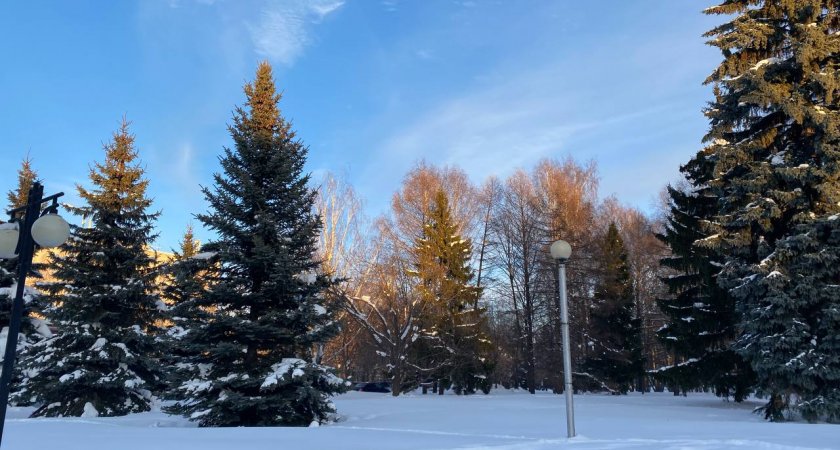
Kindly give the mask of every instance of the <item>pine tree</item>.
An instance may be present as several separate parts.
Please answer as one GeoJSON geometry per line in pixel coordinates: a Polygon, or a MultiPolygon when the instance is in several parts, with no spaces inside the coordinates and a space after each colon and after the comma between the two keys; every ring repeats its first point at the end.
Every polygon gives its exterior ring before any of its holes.
{"type": "Polygon", "coordinates": [[[160,267],[160,275],[163,280],[162,296],[164,301],[171,309],[179,304],[193,299],[201,294],[206,276],[202,272],[208,270],[207,258],[209,254],[199,254],[201,247],[200,243],[195,239],[192,226],[189,225],[183,235],[178,250],[174,250],[172,260],[160,267]]]}
{"type": "Polygon", "coordinates": [[[786,382],[788,392],[796,394],[796,409],[809,421],[825,420],[836,423],[840,421],[840,286],[840,214],[809,223],[796,226],[790,236],[779,241],[773,254],[763,264],[760,280],[744,288],[754,290],[767,314],[750,314],[760,322],[747,324],[749,331],[758,336],[750,337],[754,345],[789,358],[781,365],[777,357],[753,358],[755,368],[766,380],[775,377],[786,382]],[[778,315],[791,314],[789,321],[778,320],[778,315]]]}
{"type": "Polygon", "coordinates": [[[627,252],[615,224],[611,223],[601,245],[600,258],[600,276],[595,288],[591,313],[591,327],[588,337],[590,346],[584,365],[589,374],[604,383],[615,393],[626,393],[632,388],[634,381],[643,373],[644,361],[641,349],[641,320],[634,316],[635,310],[632,279],[630,275],[627,252]]]}
{"type": "MultiPolygon", "coordinates": [[[[167,311],[163,336],[158,339],[161,345],[166,349],[161,356],[161,363],[171,367],[177,367],[180,362],[196,355],[183,345],[183,340],[188,330],[206,318],[200,310],[196,313],[194,309],[196,300],[205,294],[207,280],[210,276],[214,267],[209,262],[210,253],[200,253],[200,244],[194,237],[192,225],[189,225],[185,231],[178,249],[174,251],[173,260],[161,265],[159,279],[163,281],[162,296],[167,311]]],[[[167,384],[171,386],[179,384],[194,376],[192,370],[175,370],[167,372],[167,384]]]]}
{"type": "MultiPolygon", "coordinates": [[[[822,314],[835,308],[840,292],[827,267],[810,277],[796,275],[808,259],[815,257],[806,243],[816,239],[827,219],[840,211],[840,98],[837,94],[840,57],[840,3],[834,0],[727,0],[705,12],[730,16],[731,20],[707,32],[711,44],[720,48],[725,59],[706,81],[714,85],[715,99],[705,111],[711,125],[706,141],[716,143],[714,178],[708,183],[719,200],[717,232],[700,242],[727,257],[718,282],[735,297],[737,310],[741,314],[740,333],[735,347],[757,372],[757,394],[770,398],[764,410],[767,419],[782,420],[787,409],[813,410],[805,406],[827,389],[839,389],[840,366],[835,343],[840,330],[822,314]],[[824,291],[833,295],[809,296],[824,291]]],[[[836,411],[837,398],[822,396],[822,411],[836,411]]],[[[818,260],[830,260],[830,255],[821,255],[818,260]]]]}
{"type": "Polygon", "coordinates": [[[236,109],[230,131],[235,147],[225,150],[221,162],[223,173],[214,175],[215,187],[203,189],[211,210],[197,217],[205,226],[217,233],[218,239],[205,245],[204,250],[214,254],[210,262],[214,268],[206,277],[206,291],[181,313],[191,322],[180,342],[191,355],[178,365],[192,376],[173,389],[173,396],[177,401],[168,411],[184,415],[204,426],[252,426],[283,425],[304,426],[328,420],[335,409],[328,397],[344,390],[344,382],[325,368],[312,362],[313,348],[335,334],[337,326],[331,304],[324,304],[324,291],[334,283],[320,272],[320,262],[315,259],[320,220],[313,210],[315,192],[307,187],[309,176],[302,173],[307,150],[281,115],[270,65],[264,62],[258,68],[255,81],[245,86],[246,104],[236,109]]]}
{"type": "Polygon", "coordinates": [[[481,289],[471,284],[475,274],[469,264],[471,249],[471,240],[462,238],[452,215],[446,194],[438,190],[422,237],[416,242],[417,275],[420,279],[425,301],[429,304],[421,320],[429,342],[421,351],[428,352],[424,357],[426,366],[438,367],[434,375],[441,379],[444,386],[451,385],[455,392],[470,394],[479,389],[489,393],[488,377],[491,368],[489,362],[490,342],[486,334],[485,309],[479,306],[481,289]]]}
{"type": "Polygon", "coordinates": [[[104,147],[106,161],[94,164],[90,171],[92,189],[76,186],[80,196],[87,206],[66,208],[71,212],[90,221],[91,227],[72,226],[72,236],[61,252],[52,255],[51,263],[56,281],[46,286],[51,307],[46,310],[47,317],[59,330],[56,336],[36,344],[27,351],[21,364],[30,379],[20,394],[22,398],[31,398],[41,405],[32,416],[114,416],[150,410],[152,392],[160,387],[160,367],[151,356],[156,348],[152,335],[160,312],[155,290],[154,258],[147,252],[154,237],[153,226],[158,214],[147,212],[152,202],[146,196],[148,181],[143,178],[144,171],[137,160],[138,154],[127,122],[123,120],[121,127],[104,147]]]}
{"type": "MultiPolygon", "coordinates": [[[[39,292],[31,287],[26,287],[24,294],[24,303],[23,318],[17,348],[19,354],[34,343],[46,337],[50,337],[52,333],[42,319],[38,318],[35,314],[43,309],[43,303],[39,292]]],[[[18,258],[7,260],[0,260],[0,328],[7,330],[11,319],[11,312],[18,272],[18,258]]],[[[31,160],[28,156],[22,162],[21,167],[18,171],[18,184],[16,189],[9,191],[7,197],[9,203],[7,209],[9,210],[24,206],[27,202],[29,191],[37,178],[37,174],[32,167],[31,160]]],[[[16,364],[12,382],[12,389],[18,389],[21,384],[27,381],[20,372],[20,367],[16,364]]],[[[43,264],[33,263],[27,280],[33,280],[39,278],[40,272],[43,268],[43,264]]],[[[11,401],[18,405],[29,405],[28,399],[13,396],[11,401]]],[[[5,339],[0,344],[5,348],[5,339]]]]}
{"type": "Polygon", "coordinates": [[[15,190],[10,190],[7,194],[8,204],[10,209],[21,207],[26,204],[28,194],[33,184],[38,179],[37,174],[32,167],[32,159],[28,156],[21,162],[21,167],[18,171],[18,184],[15,190]]]}
{"type": "Polygon", "coordinates": [[[661,265],[674,273],[663,280],[671,296],[658,300],[658,306],[668,319],[668,323],[656,332],[664,346],[673,352],[677,360],[673,366],[658,371],[657,375],[668,382],[672,387],[682,391],[711,388],[719,396],[732,397],[737,401],[743,401],[749,393],[754,380],[751,368],[731,347],[736,335],[737,317],[734,298],[717,285],[717,276],[722,266],[722,256],[705,247],[696,246],[695,242],[708,237],[704,223],[713,220],[717,209],[717,198],[711,194],[708,184],[714,165],[708,158],[709,151],[701,151],[681,169],[691,187],[688,193],[669,186],[670,210],[664,232],[656,237],[670,247],[670,255],[660,261],[661,265]]]}
{"type": "Polygon", "coordinates": [[[179,246],[179,251],[175,253],[178,259],[187,259],[192,258],[198,254],[200,250],[200,242],[195,237],[192,225],[188,225],[185,231],[179,246]]]}
{"type": "MultiPolygon", "coordinates": [[[[9,326],[14,293],[11,287],[16,283],[18,268],[18,258],[7,260],[0,260],[0,327],[5,328],[9,326]]],[[[29,191],[37,178],[37,173],[32,169],[30,157],[26,157],[22,162],[21,167],[18,171],[18,185],[14,190],[10,190],[7,195],[8,203],[7,208],[0,212],[17,208],[25,205],[29,191]]],[[[31,302],[27,302],[24,317],[28,316],[31,311],[31,302]]],[[[26,336],[27,332],[28,321],[24,320],[22,334],[26,336]]],[[[33,272],[41,269],[40,265],[34,265],[33,272]]],[[[28,300],[33,300],[33,295],[27,295],[28,300]]],[[[27,342],[24,336],[20,342],[27,342]]],[[[35,293],[28,290],[28,294],[35,293]]]]}

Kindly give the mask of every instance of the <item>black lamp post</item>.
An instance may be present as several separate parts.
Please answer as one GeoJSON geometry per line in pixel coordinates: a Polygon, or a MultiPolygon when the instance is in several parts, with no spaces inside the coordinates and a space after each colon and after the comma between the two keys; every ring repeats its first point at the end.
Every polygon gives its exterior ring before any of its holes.
{"type": "Polygon", "coordinates": [[[0,225],[0,259],[19,258],[16,293],[13,303],[7,337],[2,370],[0,377],[0,444],[2,440],[18,337],[22,321],[23,301],[26,278],[31,268],[35,245],[43,247],[54,247],[62,245],[69,236],[69,225],[57,213],[58,204],[57,200],[63,193],[43,197],[43,187],[39,182],[35,182],[29,192],[26,205],[8,211],[12,219],[8,223],[0,225]],[[42,204],[52,202],[52,203],[42,211],[42,204]]]}

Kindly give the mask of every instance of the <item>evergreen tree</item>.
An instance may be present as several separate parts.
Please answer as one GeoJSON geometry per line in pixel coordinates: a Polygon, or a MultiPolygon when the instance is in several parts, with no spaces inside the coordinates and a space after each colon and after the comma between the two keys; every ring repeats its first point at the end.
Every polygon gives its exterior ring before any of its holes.
{"type": "Polygon", "coordinates": [[[840,215],[834,215],[827,218],[796,226],[790,236],[779,241],[773,254],[763,263],[758,280],[743,288],[757,291],[753,294],[761,299],[759,306],[767,312],[749,314],[757,322],[746,325],[749,332],[757,336],[749,338],[754,344],[785,359],[782,365],[779,358],[768,355],[763,358],[753,358],[752,362],[764,382],[775,377],[786,383],[787,393],[795,394],[795,398],[780,397],[784,401],[795,400],[798,411],[809,421],[824,420],[840,423],[840,285],[840,215]],[[791,315],[787,320],[779,320],[782,313],[791,315]]]}
{"type": "Polygon", "coordinates": [[[192,258],[198,254],[201,246],[199,241],[195,238],[192,225],[188,225],[185,231],[179,246],[179,250],[176,254],[177,259],[187,259],[192,258]]]}
{"type": "MultiPolygon", "coordinates": [[[[18,258],[6,260],[0,260],[0,327],[5,328],[9,326],[14,292],[11,287],[16,284],[18,268],[18,258]]],[[[9,210],[24,206],[33,183],[37,180],[37,174],[31,166],[31,161],[29,156],[22,161],[21,167],[18,171],[18,185],[14,190],[10,190],[7,195],[8,203],[7,208],[0,212],[4,213],[9,210]]],[[[28,321],[24,320],[22,333],[24,336],[20,342],[26,342],[25,336],[27,332],[28,321]]],[[[27,301],[24,317],[28,316],[31,309],[30,302],[27,301]]],[[[34,295],[26,295],[28,300],[32,300],[34,295]]],[[[40,269],[40,265],[35,265],[33,271],[40,269]]],[[[32,294],[35,292],[27,289],[27,294],[32,294]]]]}
{"type": "Polygon", "coordinates": [[[205,276],[206,292],[185,304],[181,314],[190,321],[180,344],[191,355],[178,366],[191,376],[173,389],[173,396],[177,401],[168,411],[184,415],[204,426],[250,426],[283,425],[305,426],[328,420],[334,408],[328,397],[344,390],[344,382],[313,361],[313,348],[335,334],[337,326],[331,304],[324,305],[324,291],[334,283],[320,272],[320,262],[315,259],[320,220],[313,210],[315,192],[306,187],[310,176],[302,174],[307,149],[281,115],[270,65],[264,62],[258,68],[255,81],[245,86],[246,104],[236,109],[230,131],[235,147],[225,150],[221,162],[223,173],[214,175],[215,187],[203,189],[211,210],[197,217],[205,226],[217,233],[218,239],[205,245],[204,251],[213,252],[212,269],[205,276]]]}
{"type": "Polygon", "coordinates": [[[207,254],[199,254],[201,244],[195,239],[192,226],[189,225],[183,235],[178,250],[174,250],[172,260],[161,266],[160,276],[164,280],[162,292],[163,300],[170,308],[174,308],[179,304],[193,299],[202,293],[205,275],[201,273],[208,269],[207,254]]]}
{"type": "Polygon", "coordinates": [[[641,348],[641,322],[638,317],[634,317],[635,311],[632,279],[630,275],[627,252],[615,224],[611,223],[601,245],[600,254],[600,274],[595,289],[591,313],[591,327],[588,337],[590,347],[584,365],[589,374],[604,383],[615,393],[626,393],[632,388],[634,381],[643,373],[644,361],[641,348]]]}
{"type": "MultiPolygon", "coordinates": [[[[27,287],[24,292],[24,306],[20,333],[17,348],[18,354],[40,339],[51,336],[51,332],[42,319],[32,314],[43,309],[40,293],[32,287],[27,287]]],[[[10,324],[12,307],[18,273],[18,258],[7,260],[0,260],[0,328],[7,330],[10,324]]],[[[37,174],[32,167],[31,160],[28,156],[22,161],[21,167],[18,171],[18,184],[16,189],[9,191],[7,197],[9,204],[2,212],[26,205],[29,192],[33,184],[37,179],[37,174]]],[[[21,378],[20,367],[16,365],[12,381],[12,388],[17,389],[21,384],[26,382],[25,378],[21,378]]],[[[43,265],[33,263],[28,276],[28,281],[39,278],[43,265]]],[[[27,405],[30,401],[15,396],[11,399],[14,404],[21,405],[27,405]]],[[[0,344],[5,349],[5,338],[0,344]]]]}
{"type": "Polygon", "coordinates": [[[757,373],[757,393],[770,399],[764,410],[767,419],[782,420],[786,410],[802,408],[802,412],[836,411],[838,397],[819,394],[839,387],[840,361],[837,357],[836,339],[840,332],[834,320],[823,315],[838,305],[837,277],[831,278],[830,269],[814,264],[819,260],[831,260],[831,255],[814,256],[809,243],[819,239],[827,219],[840,211],[840,98],[837,94],[837,68],[840,63],[840,3],[835,0],[727,0],[705,12],[730,16],[731,20],[709,31],[710,43],[720,48],[725,59],[706,81],[714,85],[715,99],[705,111],[711,125],[705,140],[716,143],[714,178],[708,183],[719,200],[716,232],[700,242],[727,257],[718,282],[734,296],[741,321],[736,348],[757,373]],[[796,276],[808,261],[817,272],[811,276],[796,276]],[[819,396],[824,405],[816,410],[807,405],[819,396]]]}
{"type": "Polygon", "coordinates": [[[656,374],[679,391],[711,388],[719,396],[733,397],[737,402],[745,399],[754,383],[751,368],[731,347],[736,334],[737,318],[734,299],[726,291],[717,285],[717,276],[722,266],[722,257],[706,247],[696,246],[695,242],[708,237],[704,223],[713,220],[717,207],[717,198],[711,194],[708,184],[714,164],[707,158],[709,151],[702,151],[680,169],[692,186],[687,193],[669,186],[670,210],[664,232],[656,237],[670,247],[670,255],[660,261],[661,266],[671,270],[673,275],[662,279],[671,296],[657,300],[659,307],[669,322],[656,333],[664,346],[673,352],[676,358],[675,364],[656,374]]]}
{"type": "Polygon", "coordinates": [[[152,335],[160,312],[155,291],[155,259],[147,252],[154,237],[153,226],[158,214],[147,212],[152,202],[145,196],[148,182],[138,161],[133,136],[129,132],[128,123],[124,121],[105,148],[105,161],[94,165],[89,172],[93,189],[77,186],[79,196],[87,203],[84,207],[67,207],[69,211],[90,221],[91,227],[72,226],[72,237],[59,253],[54,253],[51,258],[55,282],[46,286],[51,306],[46,311],[46,316],[59,330],[56,336],[33,345],[23,357],[22,366],[29,379],[20,394],[21,398],[31,398],[41,405],[32,416],[114,416],[150,410],[152,391],[160,387],[160,367],[150,356],[156,348],[152,335]]]}
{"type": "Polygon", "coordinates": [[[489,360],[490,342],[486,334],[485,309],[479,306],[481,289],[471,284],[475,274],[469,264],[471,249],[471,240],[462,238],[452,215],[446,194],[438,190],[422,237],[416,243],[417,275],[420,279],[425,300],[429,304],[421,321],[430,342],[422,348],[426,366],[437,367],[434,375],[443,381],[444,386],[451,385],[455,392],[470,394],[479,389],[489,393],[490,384],[487,377],[491,369],[489,360]]]}
{"type": "Polygon", "coordinates": [[[33,184],[37,179],[37,174],[32,167],[32,162],[28,155],[21,163],[21,167],[18,171],[18,184],[16,189],[8,191],[7,196],[9,209],[12,209],[24,206],[26,203],[28,194],[33,184]]]}
{"type": "MultiPolygon", "coordinates": [[[[205,319],[201,311],[195,312],[195,301],[205,293],[206,283],[211,274],[213,267],[208,261],[211,253],[200,253],[200,243],[195,239],[192,226],[189,224],[171,261],[161,265],[159,279],[163,281],[162,294],[163,300],[167,307],[167,317],[164,335],[159,338],[162,347],[166,349],[161,356],[162,363],[170,367],[177,367],[180,362],[196,355],[183,345],[183,340],[188,330],[205,319]]],[[[183,370],[170,370],[167,374],[167,384],[171,386],[179,384],[194,377],[193,371],[183,370]]]]}

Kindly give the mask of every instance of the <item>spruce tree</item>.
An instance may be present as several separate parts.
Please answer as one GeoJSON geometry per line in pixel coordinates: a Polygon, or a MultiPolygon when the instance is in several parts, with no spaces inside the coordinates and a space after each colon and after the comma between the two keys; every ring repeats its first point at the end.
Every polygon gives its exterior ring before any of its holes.
{"type": "Polygon", "coordinates": [[[195,238],[190,224],[185,231],[178,249],[173,251],[173,259],[161,265],[158,279],[162,282],[161,294],[166,307],[163,335],[157,339],[165,350],[161,356],[161,362],[170,368],[167,374],[167,385],[174,386],[194,377],[193,371],[178,365],[183,361],[196,355],[182,344],[187,331],[205,319],[201,310],[195,310],[195,300],[203,295],[213,267],[209,262],[210,253],[200,253],[200,244],[195,238]]]}
{"type": "Polygon", "coordinates": [[[164,301],[171,310],[179,304],[191,300],[200,295],[203,289],[205,274],[200,273],[208,268],[206,255],[199,255],[200,243],[195,239],[192,226],[189,225],[183,235],[178,249],[173,251],[173,256],[171,260],[160,267],[160,276],[163,282],[162,295],[164,301]]]}
{"type": "Polygon", "coordinates": [[[456,393],[472,394],[478,389],[489,392],[488,376],[491,368],[489,360],[490,342],[486,334],[485,309],[479,306],[481,289],[473,285],[474,271],[469,265],[471,242],[461,236],[458,227],[453,218],[446,194],[438,190],[423,235],[416,243],[417,276],[420,278],[424,299],[428,304],[421,322],[426,332],[428,343],[422,347],[426,367],[437,367],[433,375],[442,380],[443,386],[451,385],[456,393]]]}
{"type": "Polygon", "coordinates": [[[716,164],[710,186],[719,199],[716,232],[701,242],[727,258],[718,282],[734,296],[741,319],[736,349],[751,364],[757,375],[757,394],[770,398],[764,410],[767,419],[782,420],[786,410],[799,409],[812,413],[836,411],[837,397],[819,394],[839,387],[840,361],[837,357],[838,322],[824,313],[835,310],[840,293],[828,267],[821,267],[817,262],[831,259],[831,245],[820,256],[808,243],[818,239],[828,218],[840,212],[840,128],[837,68],[840,63],[840,3],[834,0],[727,0],[705,12],[726,15],[732,19],[708,32],[711,44],[720,48],[725,59],[706,81],[714,85],[715,99],[705,111],[711,125],[706,140],[717,143],[713,157],[716,164]],[[800,272],[809,260],[816,273],[806,277],[800,272]],[[818,410],[809,406],[818,396],[823,404],[818,410]]]}
{"type": "MultiPolygon", "coordinates": [[[[27,287],[24,292],[24,306],[20,333],[18,339],[17,350],[19,354],[35,342],[52,335],[50,329],[42,319],[37,317],[37,313],[43,309],[43,302],[39,291],[32,287],[27,287]]],[[[0,328],[7,331],[10,323],[12,306],[18,274],[18,258],[8,260],[0,260],[0,328]]],[[[27,202],[29,191],[37,178],[37,174],[32,167],[31,160],[28,156],[22,161],[21,167],[18,171],[18,182],[16,188],[8,192],[7,198],[9,203],[2,212],[24,206],[27,202]]],[[[12,389],[18,390],[20,385],[27,382],[20,371],[20,367],[16,364],[12,382],[12,389]]],[[[40,277],[40,272],[43,268],[43,264],[33,263],[28,278],[29,284],[40,277]]],[[[27,405],[31,402],[26,399],[13,395],[11,402],[18,405],[27,405]]],[[[1,340],[0,345],[5,346],[5,340],[1,340]]]]}
{"type": "Polygon", "coordinates": [[[71,226],[72,236],[61,252],[52,254],[51,264],[56,281],[45,286],[51,306],[45,310],[46,316],[59,331],[55,336],[29,347],[22,361],[23,370],[29,378],[20,395],[40,404],[32,416],[115,416],[150,410],[153,391],[160,387],[160,366],[151,356],[156,348],[152,334],[160,312],[155,289],[154,258],[147,252],[154,237],[153,226],[158,213],[148,212],[152,202],[146,195],[147,183],[127,121],[123,120],[121,127],[104,147],[105,161],[94,165],[90,171],[91,189],[77,185],[78,194],[87,205],[79,207],[65,206],[69,211],[89,221],[90,227],[71,226]]]}
{"type": "Polygon", "coordinates": [[[28,155],[22,162],[17,174],[18,178],[18,183],[16,188],[8,192],[7,195],[9,209],[12,209],[24,206],[26,203],[28,194],[33,184],[38,179],[37,174],[32,167],[32,160],[28,155]]]}
{"type": "Polygon", "coordinates": [[[608,386],[613,393],[626,393],[632,389],[634,381],[643,373],[644,361],[641,349],[641,321],[635,314],[633,283],[629,269],[627,252],[615,224],[611,223],[601,243],[598,281],[595,287],[591,310],[591,327],[587,337],[589,348],[584,365],[588,373],[608,386]]]}
{"type": "Polygon", "coordinates": [[[179,251],[176,252],[177,259],[187,259],[192,258],[198,254],[200,250],[200,242],[195,237],[192,225],[188,225],[185,231],[179,246],[179,251]]]}
{"type": "Polygon", "coordinates": [[[174,405],[168,411],[184,415],[202,426],[256,426],[279,425],[305,426],[328,420],[335,409],[328,397],[344,390],[344,383],[326,368],[313,362],[313,348],[335,334],[337,326],[332,305],[324,303],[324,291],[334,283],[321,273],[320,263],[315,257],[320,220],[312,208],[316,193],[307,187],[309,176],[302,173],[307,150],[280,113],[271,66],[264,61],[258,68],[255,81],[245,86],[246,104],[236,110],[229,130],[234,142],[234,149],[226,149],[220,160],[223,172],[214,175],[214,187],[202,189],[211,209],[197,218],[219,237],[203,247],[212,254],[212,270],[206,274],[206,291],[180,312],[190,323],[181,340],[181,346],[190,354],[178,366],[192,376],[173,388],[174,405]]]}
{"type": "Polygon", "coordinates": [[[662,279],[670,295],[658,300],[658,306],[669,321],[656,333],[665,347],[672,351],[676,359],[673,366],[657,371],[657,375],[679,391],[711,388],[719,396],[732,397],[737,401],[743,401],[749,393],[753,382],[752,370],[731,347],[736,334],[737,317],[734,298],[724,289],[717,285],[717,276],[722,266],[722,256],[705,247],[695,245],[696,242],[709,236],[705,223],[713,220],[717,210],[717,198],[711,194],[708,184],[714,165],[708,158],[711,148],[700,152],[680,170],[691,185],[687,192],[669,186],[670,208],[664,232],[656,236],[670,248],[670,254],[659,262],[673,274],[662,279]]]}
{"type": "MultiPolygon", "coordinates": [[[[5,328],[9,326],[14,293],[12,286],[16,283],[18,271],[18,258],[6,260],[0,260],[0,327],[5,328]]],[[[6,210],[11,210],[25,205],[29,191],[37,178],[37,173],[32,169],[31,159],[27,156],[22,162],[17,174],[18,178],[17,187],[7,193],[8,204],[0,213],[5,214],[6,210]]],[[[36,296],[34,290],[27,289],[24,317],[28,317],[32,307],[31,302],[36,296]]],[[[27,330],[30,321],[24,320],[21,340],[22,344],[27,342],[26,336],[31,329],[27,330]]],[[[34,276],[41,269],[41,265],[35,264],[33,268],[34,276]]]]}

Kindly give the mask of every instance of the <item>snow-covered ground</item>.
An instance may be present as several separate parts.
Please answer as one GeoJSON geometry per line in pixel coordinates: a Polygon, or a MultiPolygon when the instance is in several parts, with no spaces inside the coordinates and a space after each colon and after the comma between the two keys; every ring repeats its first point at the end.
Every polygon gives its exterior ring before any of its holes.
{"type": "Polygon", "coordinates": [[[591,395],[576,396],[578,438],[565,439],[565,413],[563,397],[544,393],[531,396],[526,393],[497,390],[490,395],[458,396],[410,395],[394,398],[386,394],[352,392],[337,398],[335,402],[343,418],[339,423],[317,428],[251,428],[199,429],[183,419],[155,412],[112,418],[27,419],[29,408],[11,408],[3,443],[3,449],[167,450],[270,449],[360,449],[371,450],[481,448],[508,449],[548,449],[561,448],[584,449],[720,449],[840,448],[840,429],[838,425],[794,423],[770,424],[750,412],[758,403],[729,403],[708,395],[694,394],[686,398],[663,394],[617,396],[591,395]]]}

